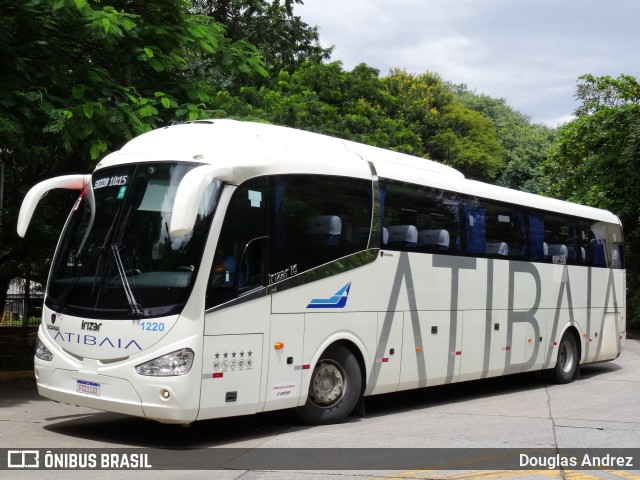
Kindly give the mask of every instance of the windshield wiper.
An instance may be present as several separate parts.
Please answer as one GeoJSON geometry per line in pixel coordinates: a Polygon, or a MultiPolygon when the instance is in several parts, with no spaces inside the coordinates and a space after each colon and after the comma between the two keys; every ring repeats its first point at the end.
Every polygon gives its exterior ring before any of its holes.
{"type": "Polygon", "coordinates": [[[143,316],[143,312],[140,304],[136,300],[135,296],[127,279],[126,272],[122,259],[120,255],[121,244],[112,244],[111,247],[117,268],[120,276],[127,301],[129,303],[131,315],[138,318],[143,316]]]}

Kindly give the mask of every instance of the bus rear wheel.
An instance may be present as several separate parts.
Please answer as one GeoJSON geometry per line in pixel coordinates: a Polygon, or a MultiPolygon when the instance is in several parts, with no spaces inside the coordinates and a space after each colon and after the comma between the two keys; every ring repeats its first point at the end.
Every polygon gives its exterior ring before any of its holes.
{"type": "Polygon", "coordinates": [[[558,346],[558,351],[556,364],[555,368],[551,371],[552,379],[555,383],[564,384],[574,381],[576,377],[579,365],[579,360],[577,344],[575,337],[570,331],[564,332],[564,334],[558,346]]]}
{"type": "Polygon", "coordinates": [[[324,425],[340,422],[350,415],[357,403],[361,393],[362,381],[360,367],[356,358],[350,350],[342,345],[337,344],[331,346],[322,354],[313,371],[309,388],[308,397],[304,406],[298,408],[297,412],[301,419],[312,425],[324,425]]]}

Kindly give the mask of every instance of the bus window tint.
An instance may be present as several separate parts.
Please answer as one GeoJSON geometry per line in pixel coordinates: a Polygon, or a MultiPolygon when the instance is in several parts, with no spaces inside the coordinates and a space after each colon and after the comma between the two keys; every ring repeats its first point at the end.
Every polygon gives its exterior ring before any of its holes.
{"type": "Polygon", "coordinates": [[[619,225],[581,220],[577,225],[577,230],[578,240],[584,260],[584,265],[597,267],[624,268],[624,252],[622,234],[622,230],[619,225]]]}
{"type": "Polygon", "coordinates": [[[485,202],[485,213],[486,237],[485,252],[487,256],[501,258],[523,259],[528,257],[527,236],[525,213],[523,209],[513,205],[487,201],[485,202]]]}
{"type": "Polygon", "coordinates": [[[555,264],[576,264],[581,255],[576,249],[575,230],[574,220],[569,217],[547,213],[544,216],[543,239],[543,260],[555,264]]]}
{"type": "Polygon", "coordinates": [[[372,200],[371,181],[343,177],[311,175],[283,175],[270,178],[273,210],[271,227],[269,272],[273,274],[279,272],[299,273],[367,248],[371,223],[372,200]]]}
{"type": "Polygon", "coordinates": [[[466,201],[464,205],[466,242],[466,254],[476,256],[485,256],[495,258],[501,258],[524,259],[528,257],[528,248],[526,222],[526,217],[524,209],[513,205],[473,198],[466,201]]]}
{"type": "Polygon", "coordinates": [[[459,254],[461,245],[459,195],[427,187],[420,187],[400,182],[387,181],[381,186],[383,202],[383,228],[382,249],[416,251],[427,253],[459,254]]]}
{"type": "Polygon", "coordinates": [[[381,211],[383,223],[381,245],[383,249],[415,252],[459,255],[596,267],[624,268],[624,247],[621,227],[615,224],[582,220],[558,213],[538,211],[522,206],[399,181],[385,179],[380,182],[381,211]]]}

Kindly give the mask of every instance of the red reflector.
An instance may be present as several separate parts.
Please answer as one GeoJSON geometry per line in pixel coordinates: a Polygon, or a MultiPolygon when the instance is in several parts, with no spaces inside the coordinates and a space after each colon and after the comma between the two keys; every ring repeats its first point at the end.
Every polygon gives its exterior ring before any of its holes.
{"type": "Polygon", "coordinates": [[[384,357],[382,359],[382,363],[386,363],[390,360],[388,358],[384,357]]]}
{"type": "Polygon", "coordinates": [[[460,356],[462,353],[461,351],[456,351],[455,354],[456,356],[460,356]]]}
{"type": "Polygon", "coordinates": [[[307,370],[310,369],[310,364],[303,364],[302,367],[303,370],[307,370]]]}
{"type": "Polygon", "coordinates": [[[223,372],[215,372],[212,374],[212,378],[222,378],[223,376],[223,372]]]}
{"type": "Polygon", "coordinates": [[[505,350],[509,351],[512,349],[510,348],[512,347],[508,346],[504,348],[506,349],[505,350]]]}
{"type": "Polygon", "coordinates": [[[553,342],[553,345],[556,346],[558,345],[558,342],[553,342]]]}

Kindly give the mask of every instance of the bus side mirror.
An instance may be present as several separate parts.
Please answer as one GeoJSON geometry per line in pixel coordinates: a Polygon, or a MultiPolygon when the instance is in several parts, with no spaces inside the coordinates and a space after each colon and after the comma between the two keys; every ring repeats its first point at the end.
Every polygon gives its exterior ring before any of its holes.
{"type": "Polygon", "coordinates": [[[56,189],[60,189],[83,190],[84,186],[91,181],[91,175],[79,175],[69,175],[52,178],[41,182],[32,187],[24,198],[20,209],[17,226],[17,232],[20,237],[24,237],[36,207],[43,196],[51,190],[56,189]]]}
{"type": "Polygon", "coordinates": [[[172,212],[169,231],[171,236],[180,236],[188,234],[193,230],[197,216],[200,203],[207,188],[214,180],[219,180],[231,183],[233,179],[233,168],[228,166],[204,165],[190,170],[183,178],[180,183],[177,190],[172,212]]]}

